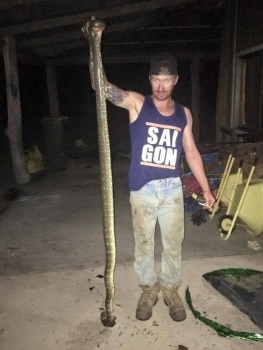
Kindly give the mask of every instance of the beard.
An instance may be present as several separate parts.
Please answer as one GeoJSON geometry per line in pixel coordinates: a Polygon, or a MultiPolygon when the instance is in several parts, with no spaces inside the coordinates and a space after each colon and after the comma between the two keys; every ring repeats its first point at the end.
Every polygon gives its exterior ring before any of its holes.
{"type": "Polygon", "coordinates": [[[168,99],[169,97],[170,99],[171,93],[170,95],[169,91],[159,91],[157,90],[153,92],[153,96],[158,100],[163,101],[168,99]]]}

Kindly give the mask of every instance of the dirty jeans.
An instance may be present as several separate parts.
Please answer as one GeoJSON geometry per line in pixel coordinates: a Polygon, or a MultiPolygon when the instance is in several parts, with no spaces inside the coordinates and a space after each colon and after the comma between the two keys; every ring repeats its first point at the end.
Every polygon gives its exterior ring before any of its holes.
{"type": "Polygon", "coordinates": [[[166,178],[168,179],[155,180],[151,181],[139,190],[130,192],[130,200],[135,241],[135,258],[134,267],[139,279],[139,284],[151,286],[158,283],[168,288],[180,283],[181,279],[182,262],[181,255],[181,246],[184,236],[184,207],[182,186],[180,178],[166,178]],[[155,245],[155,233],[157,221],[159,222],[163,249],[161,259],[161,266],[160,273],[156,268],[154,251],[155,245]]]}

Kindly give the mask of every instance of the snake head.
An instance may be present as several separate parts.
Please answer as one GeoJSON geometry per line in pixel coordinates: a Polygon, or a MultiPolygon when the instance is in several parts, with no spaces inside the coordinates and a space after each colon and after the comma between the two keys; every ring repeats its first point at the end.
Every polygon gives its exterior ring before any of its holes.
{"type": "Polygon", "coordinates": [[[89,35],[95,34],[95,33],[100,36],[101,36],[106,27],[106,22],[102,20],[98,19],[94,16],[93,16],[85,22],[82,26],[81,29],[84,34],[84,35],[88,40],[89,35]]]}

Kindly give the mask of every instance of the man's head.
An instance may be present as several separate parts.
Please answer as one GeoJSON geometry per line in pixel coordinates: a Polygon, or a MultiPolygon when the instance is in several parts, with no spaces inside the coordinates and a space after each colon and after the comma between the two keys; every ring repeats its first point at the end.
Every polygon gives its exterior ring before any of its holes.
{"type": "Polygon", "coordinates": [[[170,53],[166,52],[162,52],[155,55],[151,58],[150,66],[150,70],[149,74],[152,75],[178,75],[178,63],[176,57],[170,53]]]}
{"type": "Polygon", "coordinates": [[[176,57],[169,53],[164,52],[156,55],[152,57],[150,64],[150,68],[149,77],[152,89],[153,97],[160,101],[164,101],[170,98],[172,94],[175,85],[177,84],[178,80],[177,60],[176,57]]]}

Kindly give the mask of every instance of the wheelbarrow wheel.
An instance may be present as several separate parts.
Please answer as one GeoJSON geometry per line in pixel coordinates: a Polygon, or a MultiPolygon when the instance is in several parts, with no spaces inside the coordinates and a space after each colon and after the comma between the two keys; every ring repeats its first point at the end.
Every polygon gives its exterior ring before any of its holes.
{"type": "MultiPolygon", "coordinates": [[[[223,215],[218,219],[217,226],[219,230],[222,234],[228,234],[229,231],[231,227],[233,220],[233,216],[231,215],[223,215]]],[[[236,226],[234,225],[232,229],[232,233],[233,232],[236,226]]]]}

